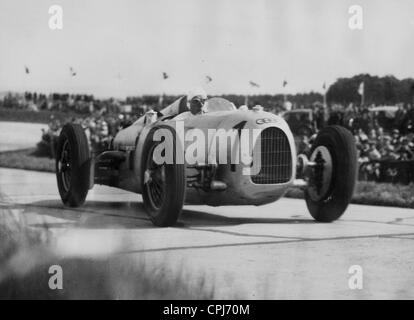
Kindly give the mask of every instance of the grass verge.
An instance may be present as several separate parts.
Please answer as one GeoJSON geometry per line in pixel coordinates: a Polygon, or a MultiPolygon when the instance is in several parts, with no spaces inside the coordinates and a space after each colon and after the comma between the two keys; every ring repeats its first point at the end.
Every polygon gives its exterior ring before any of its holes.
{"type": "Polygon", "coordinates": [[[41,110],[37,112],[23,109],[15,109],[0,107],[0,117],[1,121],[15,121],[20,122],[41,123],[45,123],[45,124],[49,123],[52,114],[54,118],[64,122],[72,117],[78,117],[82,116],[81,114],[72,112],[55,111],[45,110],[41,110]]]}
{"type": "MultiPolygon", "coordinates": [[[[414,208],[414,184],[404,185],[358,181],[354,195],[351,202],[355,204],[402,207],[405,208],[414,208]]],[[[287,194],[285,196],[289,198],[293,198],[304,199],[304,193],[301,189],[294,188],[288,190],[287,194]]]]}
{"type": "Polygon", "coordinates": [[[172,272],[167,265],[167,261],[159,265],[150,265],[143,260],[137,262],[127,257],[114,256],[103,259],[73,258],[58,259],[40,251],[26,252],[17,259],[13,259],[13,264],[21,263],[31,259],[29,254],[37,253],[44,254],[47,259],[24,274],[14,273],[0,282],[0,299],[27,299],[31,300],[44,299],[52,300],[69,299],[81,300],[85,299],[112,300],[117,299],[159,300],[167,299],[202,300],[206,299],[210,300],[214,298],[214,287],[207,286],[205,278],[201,275],[200,280],[189,282],[191,275],[187,275],[183,272],[172,272]],[[51,275],[48,270],[53,264],[62,267],[63,280],[61,290],[51,290],[48,285],[51,275]]]}
{"type": "Polygon", "coordinates": [[[0,152],[0,167],[3,167],[19,169],[33,170],[37,171],[54,172],[55,170],[55,160],[50,158],[44,157],[38,157],[35,155],[36,149],[28,149],[12,151],[8,151],[0,152]]]}
{"type": "Polygon", "coordinates": [[[47,225],[32,228],[18,209],[11,209],[7,207],[8,202],[0,192],[0,200],[5,203],[0,208],[0,300],[5,299],[125,299],[213,299],[215,291],[214,285],[208,285],[204,273],[189,274],[184,266],[173,270],[166,259],[161,259],[157,262],[148,263],[144,255],[112,255],[100,258],[70,257],[61,256],[59,249],[55,248],[53,234],[48,230],[47,225]],[[51,277],[50,268],[53,264],[62,267],[62,290],[51,290],[49,286],[51,277]]]}

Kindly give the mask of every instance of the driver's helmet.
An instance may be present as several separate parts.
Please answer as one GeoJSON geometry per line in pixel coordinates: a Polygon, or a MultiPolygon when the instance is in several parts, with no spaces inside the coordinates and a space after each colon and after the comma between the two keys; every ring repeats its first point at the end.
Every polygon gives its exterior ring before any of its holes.
{"type": "Polygon", "coordinates": [[[197,87],[192,90],[189,91],[187,97],[187,101],[189,102],[194,99],[199,99],[203,101],[204,101],[207,99],[207,95],[206,91],[202,88],[201,87],[197,87]]]}
{"type": "Polygon", "coordinates": [[[201,87],[197,87],[192,90],[189,91],[187,97],[187,103],[188,109],[190,106],[190,102],[194,100],[199,100],[202,105],[202,107],[201,112],[204,113],[206,112],[206,105],[207,95],[206,91],[202,88],[201,87]]]}

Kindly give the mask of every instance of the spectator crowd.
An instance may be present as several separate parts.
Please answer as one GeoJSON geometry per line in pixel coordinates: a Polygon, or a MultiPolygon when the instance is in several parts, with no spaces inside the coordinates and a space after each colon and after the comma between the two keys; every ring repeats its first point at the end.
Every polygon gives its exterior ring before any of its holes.
{"type": "MultiPolygon", "coordinates": [[[[98,153],[107,149],[111,140],[115,136],[118,131],[132,124],[138,117],[120,113],[117,115],[105,115],[96,114],[85,117],[75,117],[69,120],[69,122],[76,123],[82,126],[84,130],[89,143],[90,148],[93,152],[98,153]]],[[[42,131],[42,137],[37,147],[39,155],[52,157],[56,157],[56,148],[59,135],[64,123],[52,116],[48,125],[48,129],[42,131]]]]}
{"type": "MultiPolygon", "coordinates": [[[[353,106],[352,104],[345,108],[338,106],[333,106],[326,120],[321,127],[320,123],[315,123],[316,129],[321,129],[325,124],[332,125],[340,125],[345,127],[353,133],[358,151],[358,161],[360,166],[359,177],[362,180],[369,180],[385,182],[414,182],[414,108],[409,104],[400,104],[395,108],[390,108],[377,112],[373,112],[376,106],[364,107],[353,106]]],[[[311,137],[302,136],[298,145],[301,152],[309,152],[312,141],[316,134],[311,137]]],[[[322,117],[316,117],[316,121],[322,117]]]]}

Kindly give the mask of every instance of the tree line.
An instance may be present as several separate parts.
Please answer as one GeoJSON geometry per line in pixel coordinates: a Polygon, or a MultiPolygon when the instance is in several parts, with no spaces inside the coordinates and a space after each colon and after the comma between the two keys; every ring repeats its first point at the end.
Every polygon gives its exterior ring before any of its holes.
{"type": "MultiPolygon", "coordinates": [[[[367,74],[361,74],[351,77],[347,77],[339,78],[327,88],[326,97],[328,105],[339,104],[346,106],[351,103],[361,105],[361,94],[357,92],[362,82],[364,84],[364,105],[395,105],[398,103],[408,104],[409,103],[413,104],[414,94],[414,78],[408,78],[400,80],[390,74],[382,77],[367,74]]],[[[309,107],[323,104],[323,93],[319,92],[310,92],[305,93],[289,94],[285,96],[282,94],[267,94],[253,95],[248,97],[248,105],[251,107],[257,104],[261,105],[268,109],[277,111],[283,109],[285,99],[291,102],[294,108],[309,107]]],[[[137,104],[158,105],[161,98],[157,95],[144,95],[135,97],[128,97],[125,103],[137,104]]],[[[246,104],[246,96],[239,94],[226,94],[221,96],[232,102],[237,106],[246,104]]],[[[164,95],[161,100],[164,107],[181,96],[164,95]]]]}
{"type": "Polygon", "coordinates": [[[359,85],[364,82],[364,104],[369,105],[373,104],[378,105],[394,105],[398,103],[413,103],[414,89],[414,79],[408,78],[400,80],[390,74],[383,77],[373,76],[369,74],[360,74],[349,78],[340,78],[327,89],[327,99],[329,104],[336,103],[346,105],[350,103],[359,104],[361,103],[361,96],[358,92],[359,85]]]}

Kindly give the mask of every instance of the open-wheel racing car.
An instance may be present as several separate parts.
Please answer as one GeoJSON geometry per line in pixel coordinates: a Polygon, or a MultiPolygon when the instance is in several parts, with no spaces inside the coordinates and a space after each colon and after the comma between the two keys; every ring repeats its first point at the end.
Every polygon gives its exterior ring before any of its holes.
{"type": "Polygon", "coordinates": [[[204,204],[213,206],[230,205],[263,205],[277,200],[283,196],[289,188],[295,186],[303,189],[307,206],[313,218],[321,222],[330,222],[339,218],[345,211],[352,197],[356,179],[357,169],[356,148],[352,134],[341,126],[329,126],[319,131],[308,155],[296,155],[294,139],[290,129],[283,118],[258,108],[251,110],[237,110],[233,104],[222,98],[212,98],[206,101],[205,114],[195,115],[182,120],[177,120],[177,115],[187,111],[186,97],[182,97],[158,113],[149,111],[130,126],[118,132],[106,151],[95,155],[91,152],[83,129],[80,125],[69,123],[64,126],[59,137],[56,160],[56,173],[59,192],[64,205],[75,207],[83,204],[89,190],[96,184],[107,185],[142,194],[144,205],[153,224],[160,227],[171,226],[177,221],[184,204],[204,204]],[[232,143],[226,136],[225,143],[217,143],[222,135],[228,134],[229,130],[236,130],[236,139],[244,130],[257,132],[246,140],[249,146],[243,150],[248,161],[235,161],[230,155],[239,154],[244,145],[239,138],[232,143]],[[191,136],[200,136],[200,132],[213,139],[205,140],[195,156],[196,160],[189,162],[187,155],[194,152],[194,147],[188,151],[191,141],[181,140],[196,129],[199,133],[191,136]],[[172,150],[171,161],[162,162],[160,157],[166,158],[166,149],[160,153],[156,150],[162,143],[172,150]],[[172,140],[167,143],[166,136],[160,138],[160,131],[171,133],[172,140]],[[185,133],[178,134],[178,121],[185,133]],[[225,152],[224,162],[220,160],[220,152],[225,152]]]}

